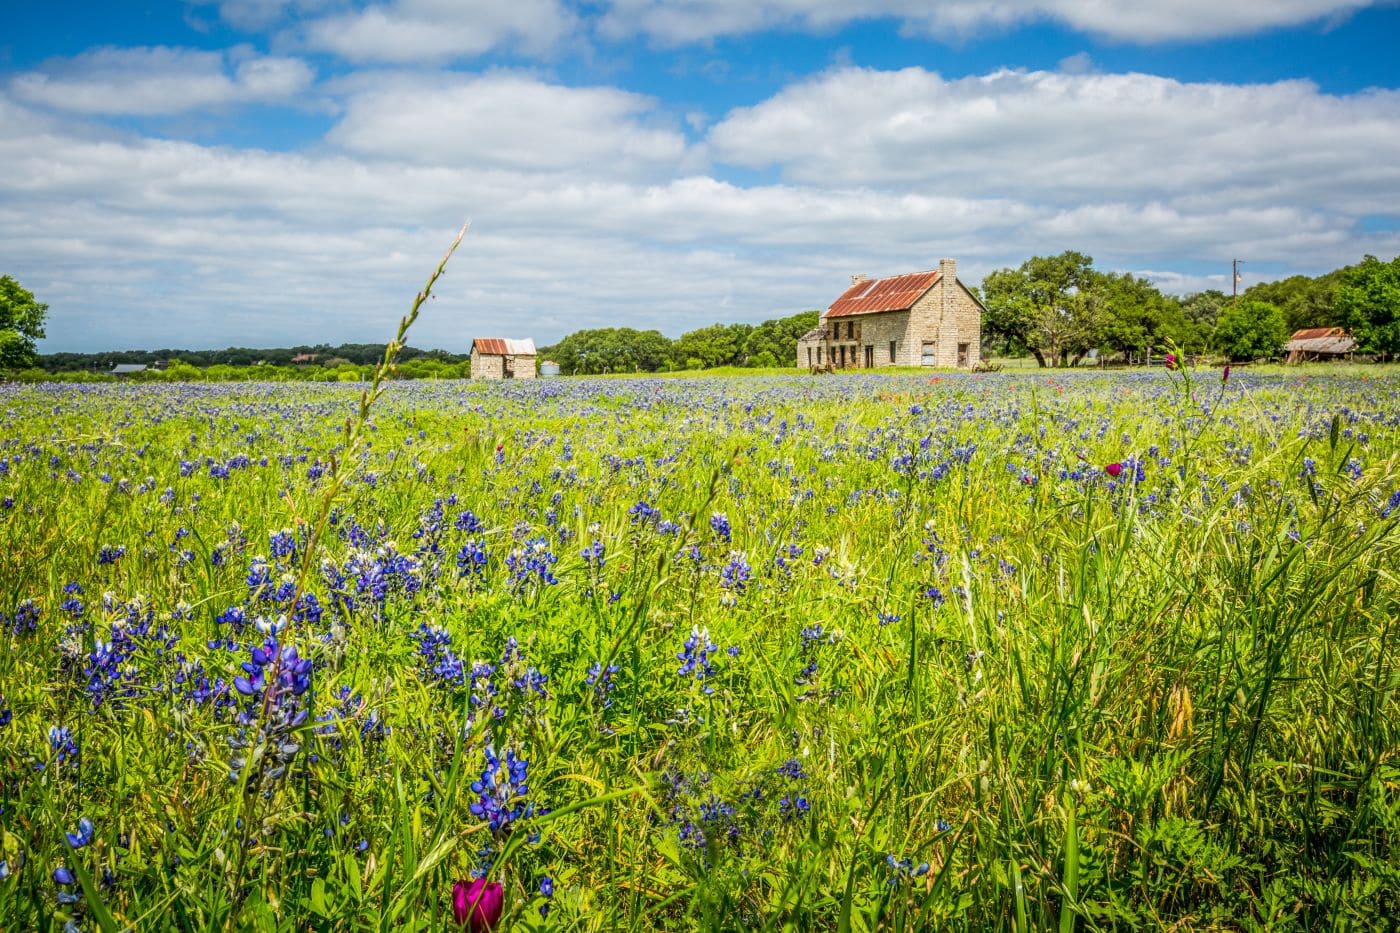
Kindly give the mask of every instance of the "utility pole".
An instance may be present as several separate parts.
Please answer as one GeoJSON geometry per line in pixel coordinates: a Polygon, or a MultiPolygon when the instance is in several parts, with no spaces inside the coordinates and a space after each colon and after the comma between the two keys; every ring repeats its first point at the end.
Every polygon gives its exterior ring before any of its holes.
{"type": "Polygon", "coordinates": [[[1239,266],[1244,261],[1239,259],[1234,259],[1232,263],[1232,304],[1237,305],[1238,301],[1238,287],[1240,280],[1239,266]]]}

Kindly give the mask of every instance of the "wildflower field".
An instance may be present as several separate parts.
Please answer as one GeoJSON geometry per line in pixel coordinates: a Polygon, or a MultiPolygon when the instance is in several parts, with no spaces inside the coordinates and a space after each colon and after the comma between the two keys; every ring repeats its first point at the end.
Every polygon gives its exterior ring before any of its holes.
{"type": "Polygon", "coordinates": [[[1384,929],[1400,911],[1396,623],[1400,600],[1400,373],[1356,369],[1291,373],[974,374],[390,384],[350,440],[361,390],[324,385],[0,386],[0,929],[695,929],[1384,929]]]}

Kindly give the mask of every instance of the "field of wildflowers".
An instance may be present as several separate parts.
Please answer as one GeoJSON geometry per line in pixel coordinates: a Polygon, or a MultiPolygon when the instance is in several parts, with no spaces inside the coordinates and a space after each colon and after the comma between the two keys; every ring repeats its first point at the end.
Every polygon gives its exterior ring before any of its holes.
{"type": "Polygon", "coordinates": [[[1175,370],[1119,374],[878,376],[390,384],[350,443],[361,397],[353,386],[8,386],[0,395],[0,929],[836,929],[1374,928],[1400,912],[1400,766],[1393,629],[1400,609],[1400,376],[1382,371],[1277,375],[1175,370]]]}

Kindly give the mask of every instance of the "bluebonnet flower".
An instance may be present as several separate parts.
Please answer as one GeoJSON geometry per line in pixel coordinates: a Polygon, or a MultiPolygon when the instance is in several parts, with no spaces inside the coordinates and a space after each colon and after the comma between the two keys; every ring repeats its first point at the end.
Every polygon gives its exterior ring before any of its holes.
{"type": "Polygon", "coordinates": [[[594,540],[591,545],[582,549],[581,556],[586,566],[600,570],[606,565],[606,549],[604,543],[600,540],[594,540]]]}
{"type": "Polygon", "coordinates": [[[54,754],[57,764],[61,766],[65,764],[76,764],[79,756],[79,748],[68,727],[55,725],[50,727],[48,731],[48,739],[51,750],[54,754]]]}
{"type": "Polygon", "coordinates": [[[290,529],[284,529],[271,533],[269,537],[269,551],[273,560],[280,564],[285,564],[293,561],[296,555],[297,545],[295,532],[290,529]]]}
{"type": "Polygon", "coordinates": [[[311,660],[300,657],[295,646],[279,644],[274,633],[261,645],[251,649],[249,660],[241,663],[245,675],[234,677],[234,688],[249,700],[237,720],[244,728],[228,742],[233,753],[230,763],[230,781],[239,781],[244,769],[251,766],[253,771],[248,780],[248,787],[259,786],[264,796],[270,798],[302,749],[295,732],[309,717],[302,698],[310,688],[313,666],[311,660]],[[248,727],[256,727],[256,733],[249,736],[248,727]]]}
{"type": "MultiPolygon", "coordinates": [[[[548,899],[552,899],[554,892],[554,884],[553,879],[547,875],[541,878],[539,885],[539,890],[541,895],[548,899]]],[[[547,918],[550,907],[549,902],[540,906],[539,911],[541,918],[547,918]]]]}
{"type": "Polygon", "coordinates": [[[84,816],[79,819],[78,832],[66,832],[65,837],[70,848],[76,849],[84,847],[91,843],[94,832],[94,827],[90,819],[84,816]]]}
{"type": "Polygon", "coordinates": [[[633,524],[643,524],[655,523],[661,516],[661,512],[644,500],[640,500],[627,511],[633,524]]]}
{"type": "Polygon", "coordinates": [[[76,582],[70,582],[64,586],[65,601],[60,604],[60,610],[73,619],[81,618],[86,608],[78,597],[84,593],[82,587],[76,582]]]}
{"type": "Polygon", "coordinates": [[[463,663],[454,653],[451,646],[452,640],[450,635],[445,629],[423,622],[412,636],[419,644],[419,654],[423,661],[423,673],[430,679],[452,686],[461,686],[465,684],[465,672],[463,663]]]}
{"type": "Polygon", "coordinates": [[[715,534],[719,537],[727,544],[731,542],[732,536],[732,531],[730,523],[726,515],[718,512],[711,515],[710,525],[715,534]]]}
{"type": "Polygon", "coordinates": [[[485,526],[477,516],[470,510],[464,510],[458,515],[454,521],[454,527],[458,530],[470,534],[474,534],[483,530],[485,526]]]}
{"type": "Polygon", "coordinates": [[[897,614],[883,612],[879,612],[877,616],[878,624],[883,627],[893,623],[897,623],[901,621],[902,617],[897,614]]]}
{"type": "Polygon", "coordinates": [[[478,795],[478,801],[469,806],[471,813],[486,822],[492,834],[498,836],[507,831],[515,821],[528,817],[534,813],[533,805],[528,802],[528,762],[518,757],[514,749],[508,749],[502,759],[490,745],[484,749],[486,764],[480,779],[471,783],[471,790],[478,795]]]}
{"type": "Polygon", "coordinates": [[[100,565],[112,564],[127,554],[127,549],[125,545],[117,545],[103,544],[100,549],[97,558],[97,563],[100,565]]]}
{"type": "Polygon", "coordinates": [[[609,664],[605,669],[600,661],[591,665],[586,678],[586,685],[593,687],[595,697],[604,709],[610,708],[613,703],[611,693],[616,688],[611,676],[617,673],[619,668],[616,664],[609,664]]]}
{"type": "Polygon", "coordinates": [[[557,562],[557,558],[549,549],[548,540],[543,537],[537,537],[525,542],[523,547],[512,551],[506,562],[514,586],[519,589],[533,583],[546,586],[559,583],[552,573],[551,567],[557,562]]]}
{"type": "MultiPolygon", "coordinates": [[[[684,642],[683,650],[675,657],[683,663],[677,671],[679,677],[692,676],[701,683],[715,676],[717,672],[710,660],[711,654],[718,650],[718,646],[710,641],[708,628],[693,627],[692,632],[684,642]]],[[[713,694],[713,688],[705,684],[702,691],[707,695],[713,694]]]]}
{"type": "Polygon", "coordinates": [[[31,633],[35,631],[40,617],[40,611],[32,599],[27,599],[19,604],[9,627],[12,634],[17,636],[31,633]]]}
{"type": "Polygon", "coordinates": [[[736,594],[742,594],[746,589],[752,574],[751,568],[744,554],[738,551],[731,551],[728,563],[720,570],[720,583],[722,588],[736,594]]]}
{"type": "Polygon", "coordinates": [[[1392,493],[1387,502],[1381,511],[1381,519],[1388,519],[1400,506],[1400,489],[1392,493]]]}

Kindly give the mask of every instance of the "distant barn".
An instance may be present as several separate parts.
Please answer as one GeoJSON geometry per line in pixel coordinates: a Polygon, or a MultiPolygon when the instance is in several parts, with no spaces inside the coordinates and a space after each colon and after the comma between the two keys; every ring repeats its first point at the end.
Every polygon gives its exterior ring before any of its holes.
{"type": "Polygon", "coordinates": [[[475,338],[470,356],[471,379],[536,379],[536,365],[537,351],[532,339],[475,338]]]}
{"type": "Polygon", "coordinates": [[[115,364],[109,372],[115,376],[128,376],[144,372],[149,368],[143,364],[115,364]]]}
{"type": "Polygon", "coordinates": [[[1350,359],[1355,350],[1356,340],[1341,327],[1326,328],[1298,329],[1285,346],[1286,362],[1290,364],[1306,362],[1350,359]]]}

